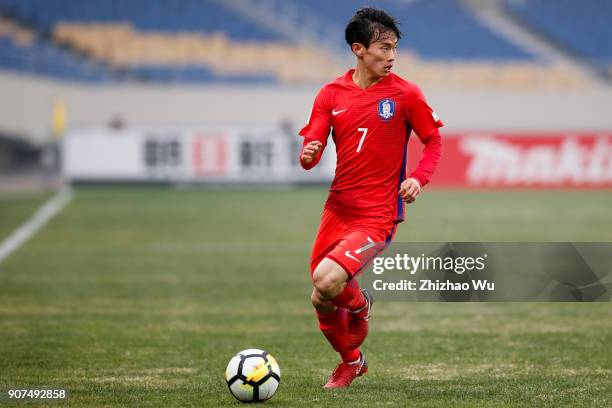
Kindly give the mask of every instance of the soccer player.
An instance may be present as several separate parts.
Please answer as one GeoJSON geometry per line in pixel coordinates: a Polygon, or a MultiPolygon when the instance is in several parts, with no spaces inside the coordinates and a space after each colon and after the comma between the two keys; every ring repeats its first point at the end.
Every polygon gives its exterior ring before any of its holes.
{"type": "Polygon", "coordinates": [[[322,215],[318,233],[313,246],[310,266],[313,289],[311,299],[318,318],[320,329],[331,345],[340,355],[341,361],[327,382],[326,388],[348,387],[355,378],[366,373],[368,366],[360,347],[367,335],[372,299],[369,293],[361,289],[354,277],[392,240],[398,224],[404,217],[404,203],[413,203],[432,175],[441,155],[441,140],[438,130],[443,124],[428,104],[417,86],[391,73],[401,33],[394,18],[380,9],[364,8],[356,12],[346,27],[345,38],[356,58],[356,67],[322,88],[316,97],[309,121],[299,133],[304,139],[299,161],[304,169],[311,169],[320,161],[331,130],[337,153],[336,173],[322,215]],[[423,156],[416,169],[406,178],[406,155],[408,138],[413,130],[424,145],[423,156]]]}

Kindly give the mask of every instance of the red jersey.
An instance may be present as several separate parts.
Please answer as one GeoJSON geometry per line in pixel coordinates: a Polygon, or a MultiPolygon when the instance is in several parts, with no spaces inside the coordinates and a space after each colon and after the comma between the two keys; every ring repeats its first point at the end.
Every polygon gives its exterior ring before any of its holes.
{"type": "MultiPolygon", "coordinates": [[[[350,69],[346,74],[323,87],[316,97],[309,121],[299,134],[305,138],[304,144],[314,140],[322,142],[325,148],[331,128],[337,154],[336,170],[326,207],[336,211],[356,213],[366,216],[382,216],[400,220],[404,219],[404,203],[398,193],[401,182],[405,179],[407,143],[413,129],[425,145],[423,158],[415,171],[409,176],[418,180],[422,187],[427,183],[440,157],[441,143],[438,130],[443,124],[437,115],[428,105],[420,89],[415,85],[392,73],[367,89],[360,88],[352,79],[354,69],[350,69]]],[[[313,167],[320,159],[321,152],[310,165],[301,164],[307,169],[313,167]]]]}

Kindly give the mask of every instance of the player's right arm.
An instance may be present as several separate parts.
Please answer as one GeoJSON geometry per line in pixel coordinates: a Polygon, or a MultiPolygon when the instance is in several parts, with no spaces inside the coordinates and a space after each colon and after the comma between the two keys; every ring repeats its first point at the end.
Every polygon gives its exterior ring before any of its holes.
{"type": "Polygon", "coordinates": [[[300,158],[300,162],[303,168],[308,169],[312,168],[317,164],[320,159],[324,146],[320,141],[309,141],[308,139],[304,139],[303,145],[300,158]]]}
{"type": "Polygon", "coordinates": [[[313,168],[321,159],[331,128],[331,105],[329,99],[329,91],[327,87],[323,87],[316,96],[308,123],[298,134],[304,138],[299,160],[302,167],[307,170],[313,168]]]}

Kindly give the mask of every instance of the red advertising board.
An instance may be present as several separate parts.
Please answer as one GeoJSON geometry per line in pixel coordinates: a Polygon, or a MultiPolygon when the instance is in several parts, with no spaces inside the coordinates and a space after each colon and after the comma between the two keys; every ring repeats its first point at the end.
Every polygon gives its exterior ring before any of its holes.
{"type": "MultiPolygon", "coordinates": [[[[462,133],[443,134],[443,150],[441,162],[431,182],[435,187],[481,188],[612,188],[612,132],[542,133],[460,132],[462,133]]],[[[409,143],[409,166],[412,170],[420,159],[422,148],[417,136],[413,134],[409,143]]]]}

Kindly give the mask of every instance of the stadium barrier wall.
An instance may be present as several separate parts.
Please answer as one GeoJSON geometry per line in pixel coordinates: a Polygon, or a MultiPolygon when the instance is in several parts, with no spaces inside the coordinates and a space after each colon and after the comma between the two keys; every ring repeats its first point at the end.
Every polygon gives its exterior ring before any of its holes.
{"type": "MultiPolygon", "coordinates": [[[[151,127],[147,128],[132,128],[116,131],[100,128],[72,130],[65,139],[63,147],[63,175],[69,181],[124,181],[194,183],[263,183],[330,182],[334,176],[335,162],[334,146],[331,138],[320,165],[307,172],[300,167],[298,159],[302,141],[298,136],[288,133],[280,127],[213,127],[175,128],[151,127]]],[[[538,133],[475,132],[444,133],[443,158],[432,180],[431,187],[470,188],[612,188],[612,132],[538,133]]],[[[409,167],[414,168],[420,159],[422,146],[414,134],[409,143],[409,167]]]]}
{"type": "MultiPolygon", "coordinates": [[[[168,126],[212,125],[227,126],[277,126],[281,123],[288,123],[298,130],[306,122],[319,86],[313,85],[298,87],[195,85],[165,85],[130,83],[124,84],[86,85],[0,71],[0,132],[19,136],[37,144],[46,144],[53,140],[51,124],[54,104],[61,100],[65,107],[65,120],[68,127],[82,126],[104,128],[119,120],[127,125],[168,126]]],[[[581,130],[612,131],[612,87],[576,89],[480,89],[476,87],[457,89],[445,87],[427,87],[423,89],[430,104],[440,116],[445,124],[441,131],[444,137],[448,133],[476,129],[486,129],[509,132],[562,132],[581,130]]]]}

